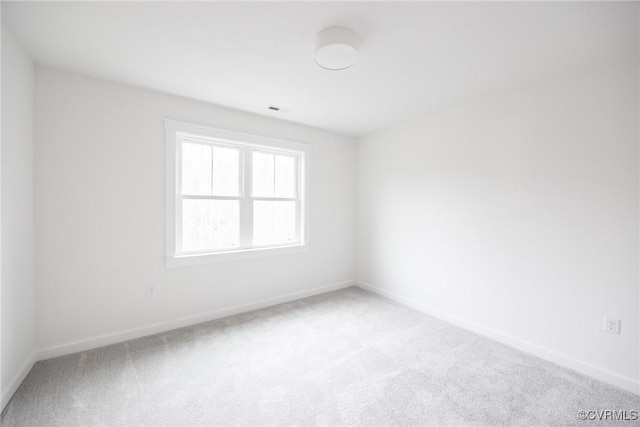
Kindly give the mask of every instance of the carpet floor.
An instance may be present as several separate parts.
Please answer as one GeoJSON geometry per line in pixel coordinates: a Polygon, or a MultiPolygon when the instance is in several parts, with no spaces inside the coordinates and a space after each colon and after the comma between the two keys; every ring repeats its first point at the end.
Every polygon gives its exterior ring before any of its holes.
{"type": "MultiPolygon", "coordinates": [[[[38,362],[5,410],[1,426],[193,426],[242,425],[602,425],[600,421],[579,421],[578,410],[640,410],[640,397],[505,346],[357,288],[347,289],[80,353],[38,362]]],[[[612,421],[611,425],[638,425],[637,421],[612,421]]]]}

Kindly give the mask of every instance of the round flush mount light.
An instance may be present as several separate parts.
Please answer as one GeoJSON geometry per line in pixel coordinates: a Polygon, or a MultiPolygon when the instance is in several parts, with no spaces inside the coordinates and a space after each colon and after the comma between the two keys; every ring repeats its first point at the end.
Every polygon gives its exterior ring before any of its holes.
{"type": "Polygon", "coordinates": [[[354,65],[358,58],[358,53],[359,41],[357,35],[349,29],[338,27],[331,27],[322,31],[317,35],[316,44],[315,60],[320,67],[330,70],[344,70],[354,65]]]}

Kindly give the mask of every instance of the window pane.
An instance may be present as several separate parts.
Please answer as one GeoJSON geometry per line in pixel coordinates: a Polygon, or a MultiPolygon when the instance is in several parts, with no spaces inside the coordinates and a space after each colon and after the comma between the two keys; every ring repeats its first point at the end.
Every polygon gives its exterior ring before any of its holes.
{"type": "Polygon", "coordinates": [[[198,200],[184,199],[183,204],[182,227],[182,248],[183,252],[239,247],[239,200],[198,200]]]}
{"type": "Polygon", "coordinates": [[[217,147],[212,147],[213,155],[213,195],[220,196],[239,196],[239,150],[233,148],[217,147]]]}
{"type": "Polygon", "coordinates": [[[274,197],[274,181],[275,177],[274,172],[274,155],[271,154],[254,151],[252,155],[252,195],[258,197],[274,197]]]}
{"type": "Polygon", "coordinates": [[[281,155],[275,155],[275,197],[296,197],[295,180],[295,158],[291,156],[281,155]]]}
{"type": "Polygon", "coordinates": [[[198,144],[183,142],[182,147],[182,194],[197,195],[211,195],[212,165],[212,153],[211,146],[203,144],[198,144]]]}
{"type": "Polygon", "coordinates": [[[285,201],[254,201],[254,220],[253,225],[254,227],[253,234],[254,245],[259,246],[271,244],[291,243],[295,243],[295,233],[296,215],[295,202],[285,201]]]}

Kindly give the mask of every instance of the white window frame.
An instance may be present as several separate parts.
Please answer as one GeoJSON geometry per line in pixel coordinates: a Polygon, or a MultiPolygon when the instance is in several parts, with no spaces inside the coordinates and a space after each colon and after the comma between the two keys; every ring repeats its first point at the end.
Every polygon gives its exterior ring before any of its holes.
{"type": "Polygon", "coordinates": [[[310,155],[310,148],[308,144],[242,133],[172,120],[164,119],[166,146],[166,246],[165,267],[172,267],[203,264],[246,259],[267,256],[291,254],[309,251],[309,220],[308,167],[310,155]],[[240,150],[240,195],[232,197],[220,196],[183,196],[180,191],[181,185],[181,145],[182,141],[232,147],[240,150]],[[231,249],[211,250],[187,253],[181,251],[181,203],[184,198],[222,200],[240,200],[240,247],[231,249]],[[297,157],[297,196],[292,198],[255,197],[251,194],[252,176],[252,155],[253,151],[260,151],[297,157]],[[296,243],[253,247],[253,201],[296,201],[296,243]]]}

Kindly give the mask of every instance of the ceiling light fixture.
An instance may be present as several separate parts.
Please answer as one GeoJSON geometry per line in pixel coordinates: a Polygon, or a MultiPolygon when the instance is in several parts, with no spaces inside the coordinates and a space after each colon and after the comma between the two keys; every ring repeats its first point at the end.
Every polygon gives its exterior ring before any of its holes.
{"type": "Polygon", "coordinates": [[[359,39],[355,33],[348,29],[340,27],[332,27],[324,30],[319,33],[316,38],[316,46],[315,59],[317,64],[322,68],[330,70],[344,70],[354,65],[358,58],[359,39]]]}

